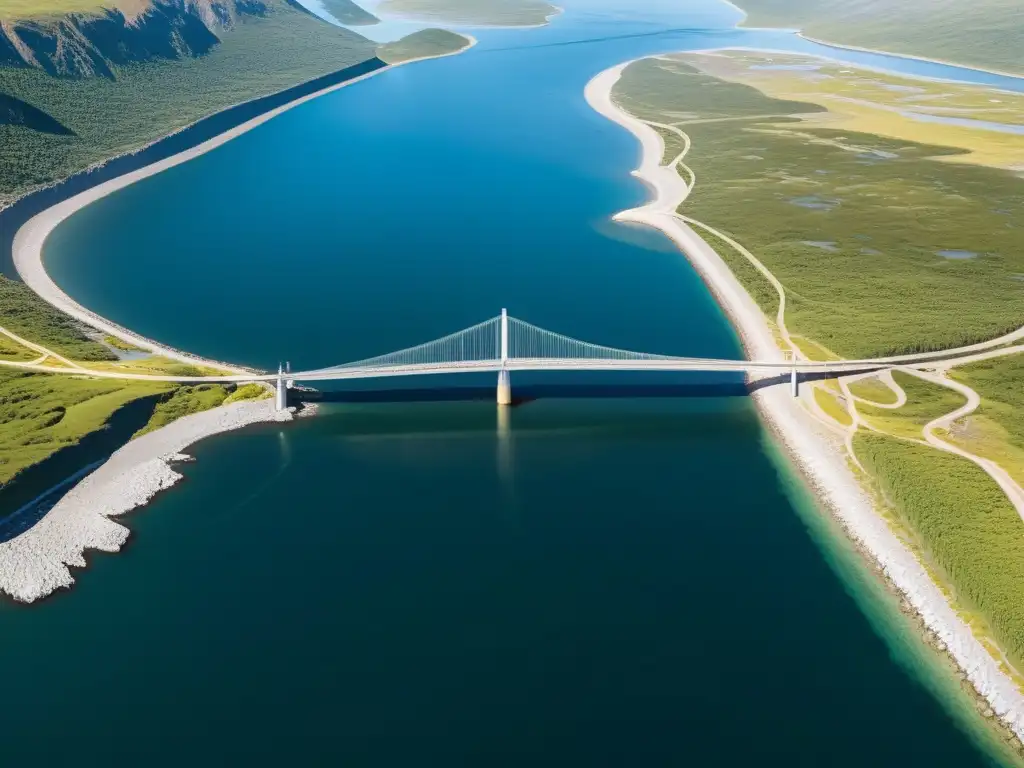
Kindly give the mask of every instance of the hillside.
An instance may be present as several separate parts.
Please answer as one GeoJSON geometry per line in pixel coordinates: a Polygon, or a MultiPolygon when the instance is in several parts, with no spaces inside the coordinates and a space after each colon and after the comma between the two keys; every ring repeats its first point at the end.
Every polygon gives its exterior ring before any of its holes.
{"type": "Polygon", "coordinates": [[[764,26],[798,28],[810,37],[837,44],[879,49],[914,56],[946,60],[971,66],[1024,74],[1024,3],[1017,0],[840,0],[738,0],[737,4],[749,14],[743,26],[754,27],[764,26]]]}
{"type": "Polygon", "coordinates": [[[559,9],[544,0],[382,0],[378,9],[391,13],[434,22],[473,25],[529,26],[542,25],[548,22],[549,18],[559,13],[559,9]]]}
{"type": "Polygon", "coordinates": [[[374,57],[374,44],[356,33],[327,24],[286,0],[114,0],[112,8],[58,15],[41,13],[40,5],[56,8],[87,4],[91,0],[23,0],[37,9],[33,18],[15,18],[5,3],[0,22],[0,206],[33,189],[115,156],[139,148],[206,115],[242,101],[269,94],[374,57]]]}

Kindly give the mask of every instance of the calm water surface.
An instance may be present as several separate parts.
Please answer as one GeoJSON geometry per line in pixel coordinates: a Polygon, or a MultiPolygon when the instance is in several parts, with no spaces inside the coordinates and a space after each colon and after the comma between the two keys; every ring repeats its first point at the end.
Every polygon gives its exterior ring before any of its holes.
{"type": "MultiPolygon", "coordinates": [[[[130,518],[131,544],[118,556],[93,554],[75,589],[31,608],[0,606],[5,667],[0,750],[9,765],[338,764],[352,766],[995,766],[1009,760],[946,673],[781,463],[745,397],[536,399],[502,415],[490,402],[337,404],[313,421],[222,436],[198,445],[185,482],[130,518]]],[[[584,83],[607,66],[648,53],[731,43],[808,49],[789,35],[732,31],[735,11],[708,1],[630,19],[627,5],[573,2],[555,25],[541,30],[480,32],[480,46],[464,56],[399,68],[294,110],[216,151],[92,205],[56,231],[45,253],[56,280],[82,303],[149,336],[211,356],[271,367],[282,357],[308,368],[380,353],[485,320],[504,307],[530,322],[602,343],[681,355],[740,356],[735,336],[686,261],[657,234],[612,225],[608,216],[643,199],[644,190],[627,176],[638,153],[633,139],[586,107],[584,83]]],[[[561,377],[569,395],[595,394],[589,385],[725,384],[723,379],[561,377]]]]}

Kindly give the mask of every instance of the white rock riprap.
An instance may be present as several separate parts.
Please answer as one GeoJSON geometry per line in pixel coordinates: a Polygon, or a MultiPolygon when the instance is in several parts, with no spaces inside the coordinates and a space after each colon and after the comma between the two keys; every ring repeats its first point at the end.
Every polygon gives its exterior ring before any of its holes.
{"type": "Polygon", "coordinates": [[[158,493],[170,487],[183,477],[167,463],[188,460],[182,449],[209,436],[261,422],[288,421],[293,418],[291,412],[276,412],[273,399],[237,403],[185,417],[125,445],[100,467],[79,482],[31,529],[0,545],[0,590],[23,602],[32,602],[74,582],[68,566],[85,567],[85,549],[117,552],[128,538],[129,529],[109,519],[144,505],[158,493]]]}

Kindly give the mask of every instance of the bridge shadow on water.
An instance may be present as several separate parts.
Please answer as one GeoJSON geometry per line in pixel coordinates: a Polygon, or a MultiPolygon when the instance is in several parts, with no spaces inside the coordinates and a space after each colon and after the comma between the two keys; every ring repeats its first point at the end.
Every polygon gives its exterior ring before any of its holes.
{"type": "MultiPolygon", "coordinates": [[[[513,407],[542,399],[660,399],[689,398],[735,398],[748,397],[756,391],[773,386],[789,386],[790,376],[786,374],[749,382],[740,380],[708,382],[660,383],[578,383],[562,384],[544,383],[513,385],[513,407]]],[[[292,390],[290,401],[294,403],[406,403],[496,401],[495,385],[390,388],[313,391],[292,390]]],[[[831,378],[825,374],[801,375],[801,383],[831,378]]]]}

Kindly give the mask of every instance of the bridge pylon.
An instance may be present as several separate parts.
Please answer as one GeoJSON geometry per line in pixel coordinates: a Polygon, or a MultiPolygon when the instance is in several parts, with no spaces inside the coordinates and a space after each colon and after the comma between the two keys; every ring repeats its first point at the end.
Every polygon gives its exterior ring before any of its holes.
{"type": "Polygon", "coordinates": [[[287,409],[287,392],[288,388],[283,366],[279,364],[279,369],[276,384],[275,409],[278,411],[283,411],[287,409]]]}
{"type": "Polygon", "coordinates": [[[791,393],[794,398],[799,397],[799,387],[798,372],[795,367],[791,369],[790,383],[791,385],[791,393]]]}
{"type": "Polygon", "coordinates": [[[507,310],[503,308],[501,312],[500,325],[500,340],[501,368],[499,372],[497,387],[497,402],[499,406],[508,406],[512,404],[510,373],[507,368],[509,345],[509,330],[507,310]]]}

